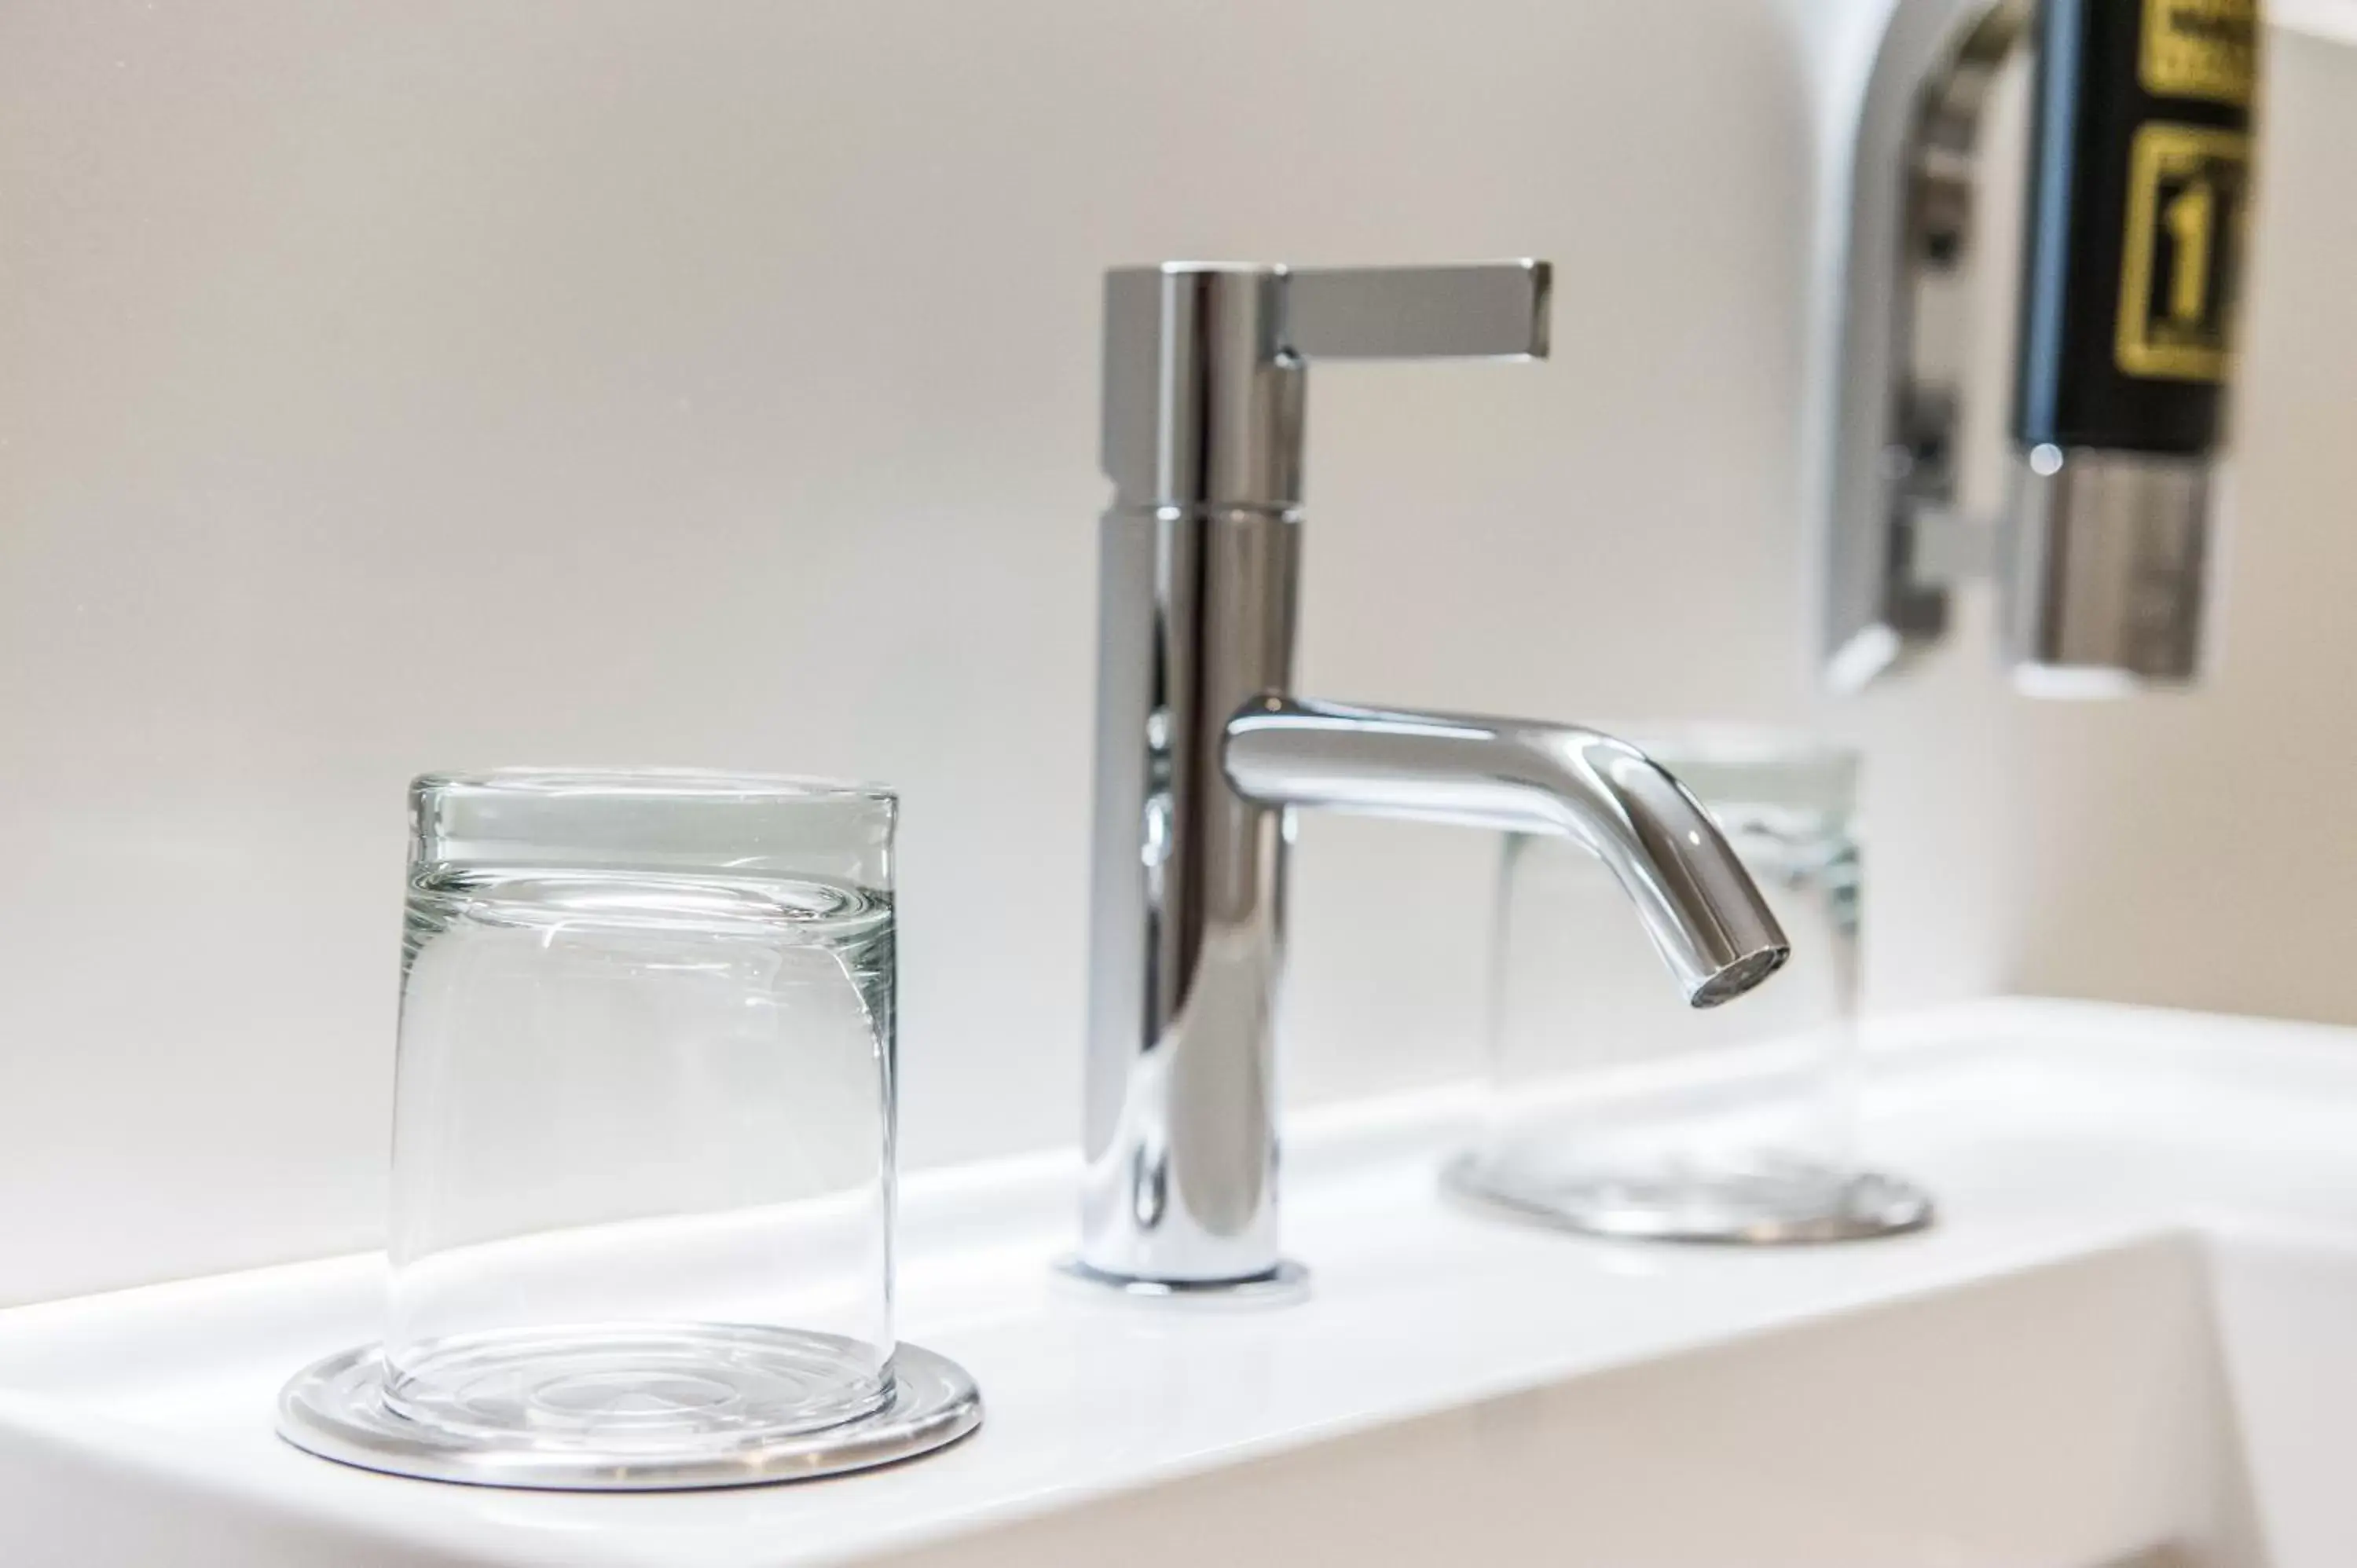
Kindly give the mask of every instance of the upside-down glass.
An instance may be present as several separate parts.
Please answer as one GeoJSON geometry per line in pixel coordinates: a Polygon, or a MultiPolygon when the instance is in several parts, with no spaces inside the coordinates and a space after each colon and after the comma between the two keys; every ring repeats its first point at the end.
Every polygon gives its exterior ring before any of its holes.
{"type": "Polygon", "coordinates": [[[880,790],[721,775],[521,771],[421,777],[414,785],[393,1133],[385,1402],[410,1421],[487,1438],[586,1435],[651,1447],[831,1425],[880,1407],[890,1386],[894,954],[891,856],[896,800],[880,790]]]}
{"type": "Polygon", "coordinates": [[[944,1357],[896,1341],[892,1324],[895,1102],[894,796],[877,789],[675,771],[522,770],[422,777],[414,785],[395,1097],[387,1323],[382,1343],[330,1356],[298,1373],[281,1396],[280,1432],[301,1448],[365,1468],[481,1484],[602,1490],[740,1485],[835,1473],[915,1455],[961,1437],[982,1419],[973,1380],[944,1357]]]}
{"type": "Polygon", "coordinates": [[[1757,1242],[1830,1240],[1910,1228],[1928,1219],[1929,1204],[1908,1184],[1859,1169],[1854,1146],[1854,1063],[1861,875],[1854,817],[1857,760],[1853,751],[1771,732],[1697,727],[1640,740],[1703,802],[1757,882],[1792,947],[1783,972],[1726,1007],[1689,1010],[1659,987],[1651,955],[1603,865],[1566,840],[1509,835],[1501,853],[1491,986],[1489,1115],[1481,1141],[1450,1169],[1458,1190],[1570,1228],[1619,1235],[1757,1242]]]}

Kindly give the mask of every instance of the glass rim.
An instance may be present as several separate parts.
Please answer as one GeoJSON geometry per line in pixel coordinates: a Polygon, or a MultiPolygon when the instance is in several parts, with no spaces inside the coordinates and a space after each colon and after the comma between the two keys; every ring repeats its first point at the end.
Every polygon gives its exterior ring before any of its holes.
{"type": "Polygon", "coordinates": [[[1863,748],[1805,728],[1744,722],[1705,719],[1690,720],[1631,721],[1623,725],[1604,724],[1594,726],[1634,746],[1673,769],[1680,760],[1719,767],[1769,769],[1858,766],[1863,748]]]}
{"type": "Polygon", "coordinates": [[[1863,748],[1803,727],[1706,719],[1641,722],[1600,727],[1637,748],[1674,775],[1709,809],[1789,808],[1846,815],[1856,811],[1864,763],[1863,748]]]}
{"type": "Polygon", "coordinates": [[[855,801],[888,805],[898,804],[898,791],[878,784],[794,775],[678,768],[594,765],[557,767],[522,766],[477,770],[435,770],[417,774],[410,783],[413,795],[458,791],[497,794],[522,800],[573,800],[594,799],[650,800],[796,802],[855,801]]]}

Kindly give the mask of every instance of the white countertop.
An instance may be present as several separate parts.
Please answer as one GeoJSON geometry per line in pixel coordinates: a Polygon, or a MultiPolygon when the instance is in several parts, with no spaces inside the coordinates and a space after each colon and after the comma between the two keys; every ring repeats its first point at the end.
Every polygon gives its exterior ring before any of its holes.
{"type": "Polygon", "coordinates": [[[1932,1186],[1942,1219],[1928,1233],[1872,1243],[1772,1252],[1596,1242],[1475,1215],[1441,1200],[1432,1173],[1469,1123],[1462,1090],[1363,1104],[1296,1119],[1287,1151],[1286,1247],[1313,1270],[1310,1299],[1285,1308],[1208,1310],[1131,1303],[1060,1281],[1048,1264],[1071,1240],[1071,1161],[1045,1157],[919,1175],[905,1184],[900,1319],[905,1337],[960,1359],[982,1383],[989,1414],[975,1437],[923,1461],[832,1481],[722,1492],[592,1497],[477,1489],[371,1476],[299,1454],[274,1435],[273,1403],[285,1378],[312,1359],[374,1337],[381,1261],[340,1259],[0,1311],[0,1562],[86,1562],[59,1543],[96,1526],[77,1487],[122,1473],[257,1541],[296,1520],[311,1552],[343,1562],[735,1565],[834,1562],[895,1551],[1348,1433],[2063,1259],[2222,1214],[2357,1240],[2357,1031],[2063,1003],[2005,1000],[1903,1019],[1875,1028],[1867,1094],[1869,1157],[1932,1186]]]}

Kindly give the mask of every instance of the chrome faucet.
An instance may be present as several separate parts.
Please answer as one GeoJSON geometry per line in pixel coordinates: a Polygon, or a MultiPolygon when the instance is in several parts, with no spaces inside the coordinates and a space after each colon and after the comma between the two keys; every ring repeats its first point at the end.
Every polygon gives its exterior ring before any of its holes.
{"type": "Polygon", "coordinates": [[[1458,267],[1345,270],[1192,263],[1117,270],[1106,276],[1103,462],[1116,492],[1102,525],[1096,770],[1081,1275],[1149,1293],[1282,1288],[1299,1273],[1279,1252],[1274,1065],[1289,811],[1314,807],[1570,836],[1597,854],[1618,877],[1687,1000],[1707,1007],[1744,993],[1780,967],[1788,944],[1746,872],[1693,796],[1634,747],[1588,729],[1514,720],[1384,711],[1303,702],[1292,694],[1306,365],[1320,359],[1545,356],[1549,269],[1524,261],[1458,267]]]}

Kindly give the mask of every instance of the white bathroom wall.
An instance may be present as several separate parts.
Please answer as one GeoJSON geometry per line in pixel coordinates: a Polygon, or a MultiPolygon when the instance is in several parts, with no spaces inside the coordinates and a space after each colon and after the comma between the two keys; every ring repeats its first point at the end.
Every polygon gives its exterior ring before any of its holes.
{"type": "MultiPolygon", "coordinates": [[[[1871,746],[1873,999],[1887,1007],[2011,986],[2357,1019],[2341,897],[2357,847],[2331,794],[2357,749],[2345,588],[2357,564],[2357,298],[2350,295],[2357,56],[2303,39],[2276,48],[2223,677],[2202,695],[2108,709],[2029,707],[2003,691],[1972,637],[1909,686],[1837,707],[1811,693],[1799,461],[1819,108],[1865,0],[1211,1],[712,0],[670,8],[628,1],[22,0],[0,8],[0,1301],[368,1245],[382,1205],[404,779],[425,767],[586,759],[866,775],[903,789],[904,1146],[917,1164],[1064,1142],[1075,1124],[1092,618],[1097,274],[1106,263],[1192,253],[1334,263],[1540,253],[1558,263],[1557,355],[1548,366],[1329,367],[1314,388],[1304,684],[1331,696],[1603,718],[1711,714],[1827,723],[1871,746]]],[[[1491,844],[1442,830],[1308,821],[1298,861],[1288,1088],[1314,1100],[1470,1071],[1491,844]]]]}

